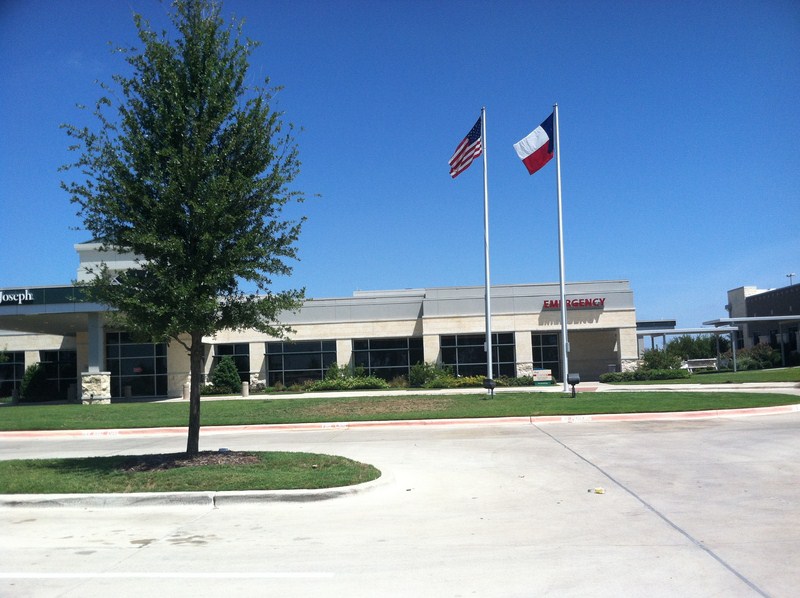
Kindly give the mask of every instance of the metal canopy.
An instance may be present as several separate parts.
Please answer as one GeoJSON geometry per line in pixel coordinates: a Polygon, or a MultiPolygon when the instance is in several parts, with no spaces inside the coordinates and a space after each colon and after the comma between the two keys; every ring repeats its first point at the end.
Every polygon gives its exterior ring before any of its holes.
{"type": "Polygon", "coordinates": [[[637,337],[654,336],[680,335],[693,334],[718,334],[734,332],[738,331],[738,327],[732,326],[723,326],[715,328],[692,328],[676,329],[672,328],[662,329],[655,329],[637,330],[637,337]]]}
{"type": "Polygon", "coordinates": [[[741,324],[761,322],[777,322],[781,323],[788,322],[800,322],[800,315],[795,316],[789,315],[779,315],[777,316],[759,316],[749,317],[721,318],[704,322],[702,323],[705,325],[710,325],[718,327],[733,324],[741,324]]]}
{"type": "Polygon", "coordinates": [[[637,330],[637,338],[651,337],[651,348],[654,348],[655,342],[655,337],[662,337],[666,346],[666,336],[680,336],[692,334],[711,334],[717,336],[717,358],[719,361],[719,344],[718,337],[722,334],[731,334],[731,343],[733,354],[733,361],[734,371],[737,371],[737,365],[735,343],[733,336],[738,330],[738,326],[725,326],[721,325],[714,328],[687,328],[679,329],[669,328],[663,329],[637,330]]]}

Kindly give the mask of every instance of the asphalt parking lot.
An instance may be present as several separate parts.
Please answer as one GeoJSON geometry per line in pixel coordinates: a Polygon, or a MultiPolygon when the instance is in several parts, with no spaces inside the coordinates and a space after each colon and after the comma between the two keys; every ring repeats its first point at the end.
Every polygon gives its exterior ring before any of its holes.
{"type": "MultiPolygon", "coordinates": [[[[800,582],[800,412],[779,415],[664,421],[545,423],[463,424],[279,431],[222,431],[201,435],[201,449],[297,450],[340,454],[376,465],[385,475],[365,489],[325,500],[261,501],[245,504],[118,507],[0,508],[0,595],[13,597],[186,596],[670,596],[795,596],[800,582]]],[[[184,448],[184,434],[114,437],[0,439],[0,458],[11,458],[175,451],[184,448]]]]}

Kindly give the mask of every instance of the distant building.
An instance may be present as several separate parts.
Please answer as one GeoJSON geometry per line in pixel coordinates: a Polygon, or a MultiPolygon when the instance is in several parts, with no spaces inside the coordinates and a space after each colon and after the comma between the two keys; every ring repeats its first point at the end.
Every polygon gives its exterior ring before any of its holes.
{"type": "Polygon", "coordinates": [[[766,290],[750,286],[741,287],[728,291],[728,302],[726,306],[729,315],[727,319],[710,322],[733,323],[739,327],[737,338],[737,348],[750,348],[761,343],[768,344],[782,353],[783,364],[787,366],[800,365],[800,356],[797,349],[800,344],[800,283],[776,289],[766,290]]]}
{"type": "MultiPolygon", "coordinates": [[[[350,298],[308,299],[296,313],[280,314],[280,321],[292,327],[291,341],[271,338],[255,330],[225,331],[204,339],[206,376],[224,355],[232,356],[244,381],[289,385],[311,379],[321,379],[331,364],[363,368],[366,372],[387,379],[408,375],[415,362],[434,362],[450,366],[458,376],[486,375],[484,287],[443,287],[385,291],[355,292],[350,298]]],[[[26,366],[43,362],[55,396],[65,399],[181,396],[190,371],[187,350],[175,342],[168,344],[139,343],[107,322],[109,307],[84,301],[78,286],[0,289],[0,348],[7,360],[0,364],[0,396],[8,396],[19,386],[26,366]]],[[[532,375],[535,369],[549,369],[558,381],[562,380],[559,284],[537,284],[492,286],[492,340],[494,377],[532,375]]],[[[636,317],[633,296],[628,280],[567,283],[566,288],[570,371],[589,381],[612,369],[624,370],[637,360],[636,317]]],[[[134,256],[100,252],[97,243],[75,245],[79,256],[78,281],[87,279],[87,269],[104,261],[113,271],[135,266],[134,256]]]]}

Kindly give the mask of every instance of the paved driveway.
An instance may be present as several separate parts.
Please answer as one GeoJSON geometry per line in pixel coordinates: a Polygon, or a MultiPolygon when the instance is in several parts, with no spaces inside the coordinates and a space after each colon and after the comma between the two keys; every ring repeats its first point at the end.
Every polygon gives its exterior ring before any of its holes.
{"type": "MultiPolygon", "coordinates": [[[[104,508],[0,508],[0,596],[65,597],[190,596],[643,596],[795,596],[800,581],[800,413],[782,415],[666,422],[470,425],[220,433],[201,435],[201,449],[301,450],[339,454],[374,464],[385,473],[380,483],[366,491],[329,500],[310,502],[265,502],[247,505],[104,508]]],[[[0,458],[151,452],[182,450],[186,438],[182,434],[140,437],[26,440],[0,439],[0,458]]]]}

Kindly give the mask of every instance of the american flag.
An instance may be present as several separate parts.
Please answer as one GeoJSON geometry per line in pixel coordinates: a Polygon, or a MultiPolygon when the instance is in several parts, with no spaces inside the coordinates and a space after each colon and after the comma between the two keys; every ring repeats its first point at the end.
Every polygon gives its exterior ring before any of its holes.
{"type": "Polygon", "coordinates": [[[455,178],[470,166],[474,159],[480,156],[482,152],[481,118],[480,117],[467,135],[460,143],[449,161],[451,178],[455,178]]]}

